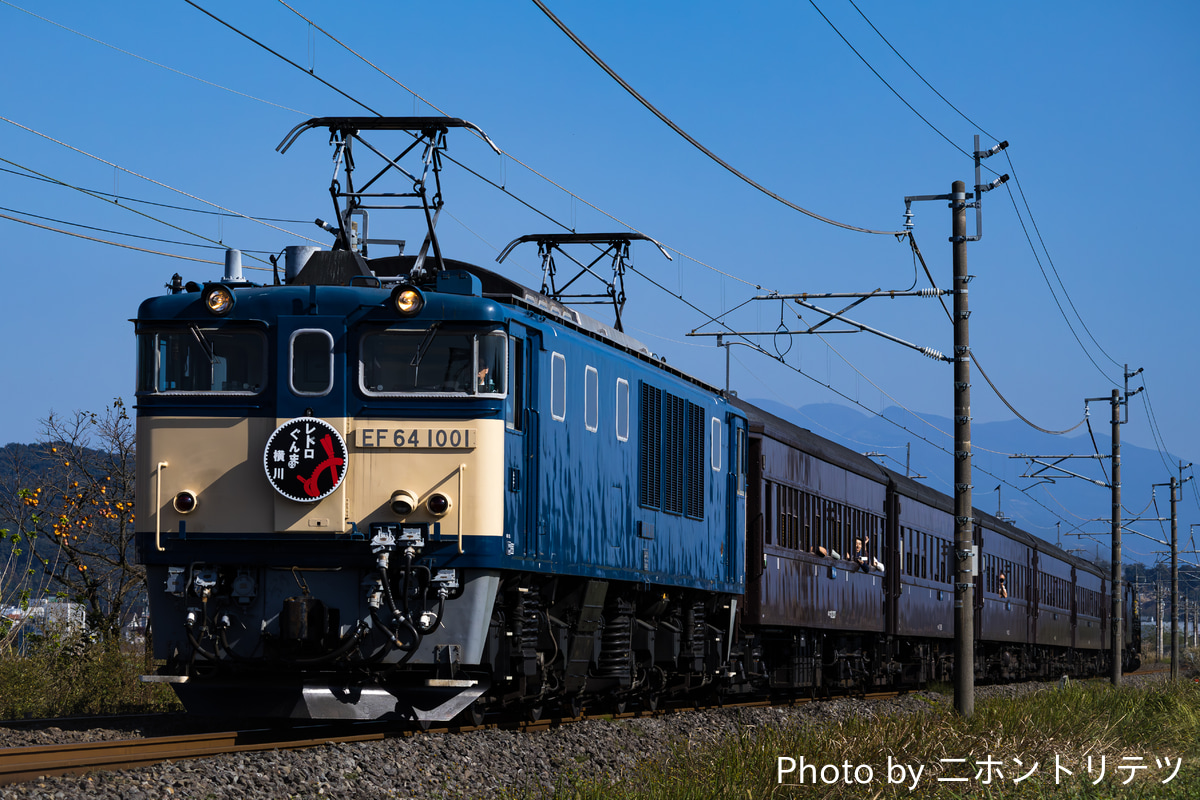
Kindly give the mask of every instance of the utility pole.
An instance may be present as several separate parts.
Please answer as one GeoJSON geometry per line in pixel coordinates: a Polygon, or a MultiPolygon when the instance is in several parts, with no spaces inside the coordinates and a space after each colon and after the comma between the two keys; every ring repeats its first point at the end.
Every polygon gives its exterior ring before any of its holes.
{"type": "Polygon", "coordinates": [[[1156,564],[1155,571],[1155,615],[1156,637],[1156,661],[1161,661],[1163,653],[1163,635],[1162,618],[1161,579],[1158,574],[1158,569],[1156,564]]]}
{"type": "Polygon", "coordinates": [[[1178,634],[1177,628],[1178,624],[1177,600],[1178,594],[1178,558],[1177,535],[1177,493],[1178,485],[1177,480],[1173,475],[1170,480],[1170,504],[1171,526],[1170,548],[1171,568],[1171,593],[1170,597],[1171,613],[1171,656],[1170,677],[1173,682],[1178,680],[1179,676],[1178,649],[1176,645],[1178,634]]]}
{"type": "Polygon", "coordinates": [[[1111,680],[1112,686],[1120,686],[1122,681],[1123,630],[1122,621],[1123,594],[1122,557],[1121,541],[1122,529],[1120,455],[1120,391],[1114,388],[1111,393],[1112,424],[1112,570],[1112,659],[1111,680]]]}
{"type": "Polygon", "coordinates": [[[975,558],[973,536],[972,493],[970,364],[966,218],[966,194],[964,181],[955,181],[952,186],[951,198],[952,222],[954,356],[955,440],[955,546],[957,553],[957,574],[955,580],[955,708],[963,717],[971,717],[974,709],[974,589],[973,577],[975,558]]]}
{"type": "MultiPolygon", "coordinates": [[[[1121,503],[1120,427],[1122,423],[1120,409],[1123,404],[1127,405],[1130,394],[1128,387],[1129,379],[1141,373],[1141,368],[1131,373],[1125,364],[1124,374],[1125,390],[1113,389],[1110,398],[1086,398],[1085,402],[1109,400],[1111,404],[1112,444],[1111,454],[1112,466],[1112,476],[1110,484],[1112,501],[1111,510],[1111,560],[1112,564],[1111,581],[1112,596],[1111,619],[1111,648],[1112,660],[1110,681],[1115,686],[1121,685],[1123,665],[1123,612],[1122,537],[1123,519],[1121,503]]],[[[1133,394],[1140,392],[1145,387],[1139,387],[1133,394]]]]}

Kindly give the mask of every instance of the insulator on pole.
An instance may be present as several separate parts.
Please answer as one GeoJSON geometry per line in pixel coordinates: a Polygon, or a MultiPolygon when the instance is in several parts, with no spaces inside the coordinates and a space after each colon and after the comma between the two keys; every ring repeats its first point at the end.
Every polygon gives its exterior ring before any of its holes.
{"type": "Polygon", "coordinates": [[[935,349],[927,347],[920,347],[919,350],[922,354],[932,359],[940,361],[944,361],[945,357],[943,353],[935,349]]]}

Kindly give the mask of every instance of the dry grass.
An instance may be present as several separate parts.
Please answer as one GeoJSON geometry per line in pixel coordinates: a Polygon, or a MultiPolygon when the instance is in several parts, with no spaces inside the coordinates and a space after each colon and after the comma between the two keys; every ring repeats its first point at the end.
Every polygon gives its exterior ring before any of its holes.
{"type": "Polygon", "coordinates": [[[1200,684],[1187,682],[1113,688],[1103,682],[1044,691],[1017,698],[981,702],[969,721],[940,705],[926,713],[750,730],[716,748],[702,752],[680,750],[644,764],[641,774],[613,785],[589,781],[573,782],[546,796],[584,800],[725,800],[732,798],[809,798],[980,797],[1007,798],[1076,797],[1091,800],[1114,797],[1200,798],[1200,684]],[[780,776],[781,759],[794,759],[795,770],[780,776]],[[1167,784],[1163,782],[1182,758],[1182,768],[1167,784]],[[968,778],[960,783],[937,780],[954,777],[968,778]],[[1106,772],[1100,779],[1101,758],[1106,772]],[[1135,764],[1147,768],[1130,772],[1135,764]],[[801,764],[815,767],[801,772],[801,764]]]}
{"type": "Polygon", "coordinates": [[[0,653],[0,719],[177,710],[181,707],[170,689],[160,684],[141,684],[138,676],[149,671],[141,646],[90,641],[83,638],[67,639],[47,637],[27,641],[24,654],[11,651],[0,653]]]}

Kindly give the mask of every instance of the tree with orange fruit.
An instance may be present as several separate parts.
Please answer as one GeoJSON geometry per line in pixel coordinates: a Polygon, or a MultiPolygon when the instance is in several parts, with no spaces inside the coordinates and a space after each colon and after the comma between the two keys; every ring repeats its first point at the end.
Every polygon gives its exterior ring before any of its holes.
{"type": "Polygon", "coordinates": [[[56,596],[84,605],[89,628],[106,637],[117,637],[132,608],[144,598],[144,569],[134,562],[134,435],[123,401],[118,400],[102,414],[78,411],[67,417],[52,413],[43,421],[40,443],[6,466],[9,485],[0,487],[0,528],[8,529],[4,538],[9,547],[5,591],[0,603],[10,603],[15,587],[25,599],[56,596]]]}

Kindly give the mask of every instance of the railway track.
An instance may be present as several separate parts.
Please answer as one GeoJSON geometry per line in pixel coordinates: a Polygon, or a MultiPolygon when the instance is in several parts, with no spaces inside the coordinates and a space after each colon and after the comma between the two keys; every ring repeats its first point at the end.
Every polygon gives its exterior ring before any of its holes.
{"type": "MultiPolygon", "coordinates": [[[[358,723],[350,730],[345,726],[314,725],[303,728],[245,730],[52,745],[0,748],[0,785],[18,783],[44,776],[58,776],[102,770],[116,770],[147,766],[164,762],[208,757],[216,755],[277,749],[293,750],[332,744],[377,741],[392,737],[421,735],[425,733],[468,732],[490,728],[507,728],[530,732],[544,730],[589,718],[628,719],[686,711],[690,708],[662,709],[654,712],[636,711],[618,714],[585,715],[573,718],[548,717],[534,722],[487,723],[480,726],[450,726],[432,727],[425,731],[398,727],[393,723],[358,723]]],[[[724,707],[748,707],[771,705],[765,702],[728,704],[724,707]]]]}
{"type": "MultiPolygon", "coordinates": [[[[423,731],[401,728],[391,723],[366,722],[348,726],[312,725],[301,728],[243,730],[66,744],[0,748],[0,785],[19,783],[37,778],[148,766],[164,762],[203,758],[224,754],[270,750],[294,750],[333,744],[377,741],[394,737],[422,735],[423,731]]],[[[586,715],[574,718],[547,718],[534,722],[487,723],[479,727],[455,726],[429,728],[428,733],[467,732],[488,728],[507,728],[530,732],[544,730],[588,718],[628,719],[677,713],[693,710],[689,707],[610,714],[586,715]]],[[[896,696],[905,692],[885,691],[853,695],[862,699],[882,699],[896,696]]],[[[770,706],[770,701],[724,704],[725,708],[770,706]]],[[[806,697],[775,704],[797,706],[814,701],[806,697]]],[[[1167,670],[1162,668],[1151,668],[1132,673],[1144,675],[1167,670]]]]}
{"type": "Polygon", "coordinates": [[[166,761],[201,758],[222,754],[277,749],[299,749],[327,744],[373,741],[400,734],[393,728],[385,731],[373,723],[372,729],[346,733],[344,727],[335,732],[324,726],[299,732],[295,729],[237,731],[65,744],[0,749],[0,785],[17,783],[43,776],[53,776],[148,766],[166,761]]]}

